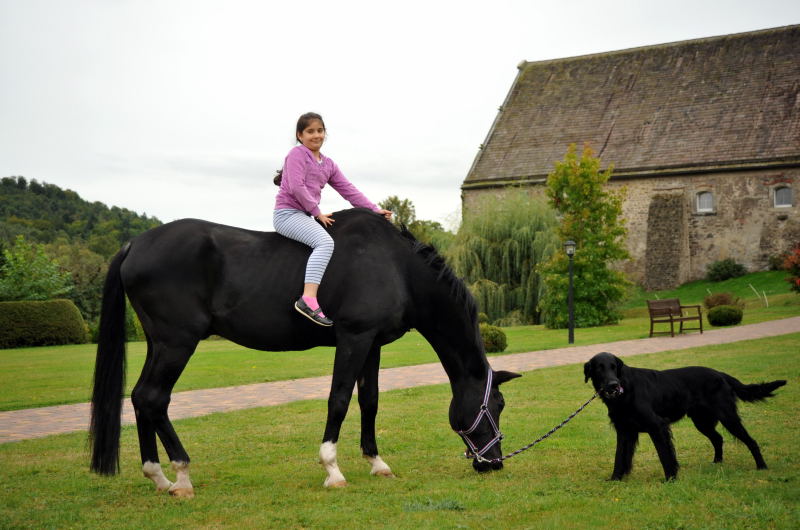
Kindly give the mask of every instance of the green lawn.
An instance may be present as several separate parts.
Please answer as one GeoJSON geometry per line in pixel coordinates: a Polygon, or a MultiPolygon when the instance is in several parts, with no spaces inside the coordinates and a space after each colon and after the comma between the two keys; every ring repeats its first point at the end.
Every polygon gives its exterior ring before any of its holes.
{"type": "MultiPolygon", "coordinates": [[[[90,345],[65,346],[0,350],[0,411],[87,401],[89,398],[96,346],[90,345]]],[[[318,348],[301,352],[261,352],[245,348],[224,340],[202,341],[176,387],[176,391],[218,387],[318,376],[331,373],[333,361],[333,348],[318,348]]],[[[697,282],[669,292],[642,294],[636,305],[625,310],[626,317],[618,325],[579,329],[575,333],[575,345],[593,344],[648,337],[649,321],[644,303],[644,298],[678,296],[686,303],[700,303],[706,289],[728,290],[743,297],[746,303],[743,325],[800,315],[800,296],[788,292],[788,284],[782,280],[786,273],[763,272],[715,284],[697,282]],[[750,284],[768,293],[768,306],[758,299],[748,286],[750,284]]],[[[509,341],[505,354],[556,348],[567,346],[567,330],[552,330],[539,326],[504,327],[509,341]]],[[[382,349],[382,368],[437,362],[437,357],[427,342],[414,331],[382,349]]],[[[144,343],[136,342],[128,344],[128,394],[135,383],[144,361],[146,347],[144,343]]]]}
{"type": "Polygon", "coordinates": [[[639,288],[635,288],[632,294],[623,306],[623,309],[647,310],[645,301],[649,299],[680,298],[683,304],[702,304],[704,298],[712,293],[728,292],[749,302],[749,306],[761,306],[772,303],[773,297],[791,293],[789,283],[785,280],[789,275],[784,271],[763,271],[719,282],[709,282],[704,280],[691,282],[674,289],[651,292],[646,292],[639,288]]]}
{"type": "MultiPolygon", "coordinates": [[[[674,438],[681,469],[677,482],[662,483],[663,473],[650,440],[642,438],[632,475],[623,482],[608,483],[614,456],[614,435],[601,402],[595,401],[569,425],[535,448],[510,460],[503,471],[479,476],[460,455],[464,446],[448,425],[449,385],[436,385],[383,393],[378,421],[378,438],[382,455],[398,477],[394,479],[371,478],[358,450],[359,416],[356,409],[346,418],[339,447],[340,463],[350,485],[343,490],[325,490],[321,485],[325,473],[316,461],[319,441],[324,427],[326,402],[315,400],[176,421],[176,427],[191,454],[196,498],[188,502],[157,494],[141,475],[135,426],[123,427],[120,477],[104,478],[88,473],[85,433],[76,433],[0,445],[0,528],[229,528],[617,528],[796,528],[800,526],[800,426],[795,405],[800,399],[800,334],[730,344],[631,357],[629,365],[661,369],[692,364],[709,365],[749,382],[783,378],[790,382],[767,402],[739,406],[745,426],[760,444],[770,470],[757,471],[748,450],[725,433],[725,462],[713,465],[711,444],[686,419],[674,427],[674,438]]],[[[592,394],[579,364],[533,371],[503,386],[507,404],[503,418],[504,450],[510,451],[534,439],[559,422],[592,394]]]]}

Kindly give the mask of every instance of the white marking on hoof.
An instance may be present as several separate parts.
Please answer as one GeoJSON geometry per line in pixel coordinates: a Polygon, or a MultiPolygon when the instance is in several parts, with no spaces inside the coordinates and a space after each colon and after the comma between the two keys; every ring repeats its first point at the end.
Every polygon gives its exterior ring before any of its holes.
{"type": "Polygon", "coordinates": [[[143,464],[143,473],[145,477],[151,480],[155,483],[157,491],[164,491],[169,490],[173,483],[168,480],[164,474],[160,464],[161,463],[148,461],[143,464]]]}
{"type": "Polygon", "coordinates": [[[321,445],[319,453],[321,463],[327,471],[328,475],[324,482],[324,487],[342,487],[346,486],[346,480],[339,468],[337,461],[337,455],[336,444],[332,442],[326,442],[321,445]]]}
{"type": "Polygon", "coordinates": [[[371,464],[372,468],[370,474],[372,475],[386,477],[394,477],[393,473],[389,467],[382,459],[379,455],[372,457],[364,454],[364,458],[371,464]]]}
{"type": "Polygon", "coordinates": [[[169,489],[170,495],[182,498],[194,498],[194,492],[189,476],[189,464],[185,462],[173,461],[171,466],[176,473],[176,481],[169,489]]]}

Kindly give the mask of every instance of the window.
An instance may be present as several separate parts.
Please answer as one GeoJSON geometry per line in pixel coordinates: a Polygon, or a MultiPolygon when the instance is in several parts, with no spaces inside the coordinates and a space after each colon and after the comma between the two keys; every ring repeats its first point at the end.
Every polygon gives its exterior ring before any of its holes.
{"type": "Polygon", "coordinates": [[[782,186],[774,189],[774,207],[792,207],[792,189],[786,186],[782,186]]]}
{"type": "Polygon", "coordinates": [[[697,194],[697,212],[701,213],[710,212],[714,212],[713,205],[713,196],[711,192],[705,191],[697,194]]]}

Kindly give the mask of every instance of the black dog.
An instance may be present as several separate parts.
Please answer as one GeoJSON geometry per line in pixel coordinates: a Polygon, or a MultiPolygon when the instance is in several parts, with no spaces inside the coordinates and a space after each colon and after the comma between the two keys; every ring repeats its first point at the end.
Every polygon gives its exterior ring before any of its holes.
{"type": "Polygon", "coordinates": [[[594,387],[607,407],[609,416],[617,434],[616,456],[611,480],[620,480],[631,471],[633,457],[640,431],[649,434],[657,451],[667,480],[675,479],[679,467],[672,441],[670,425],[688,415],[698,430],[709,438],[714,448],[714,463],[722,462],[723,438],[715,429],[718,422],[748,447],[754,458],[758,469],[767,469],[758,445],[745,429],[737,412],[736,398],[749,402],[760,401],[773,396],[772,391],[786,384],[785,379],[766,383],[746,385],[729,375],[706,367],[688,367],[661,371],[629,367],[611,353],[604,352],[596,355],[584,365],[585,382],[591,379],[594,387]]]}

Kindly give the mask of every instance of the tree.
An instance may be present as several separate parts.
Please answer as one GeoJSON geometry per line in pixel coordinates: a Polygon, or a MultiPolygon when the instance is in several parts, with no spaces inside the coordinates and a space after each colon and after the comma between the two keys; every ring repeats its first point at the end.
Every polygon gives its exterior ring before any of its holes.
{"type": "Polygon", "coordinates": [[[46,254],[42,244],[35,245],[27,242],[23,236],[17,236],[14,245],[9,249],[3,251],[4,262],[0,271],[0,301],[35,300],[46,300],[62,296],[69,292],[71,288],[70,275],[60,270],[58,263],[50,259],[46,254]]]}
{"type": "Polygon", "coordinates": [[[557,222],[554,210],[548,206],[542,197],[533,197],[521,191],[511,192],[500,201],[489,197],[481,203],[470,216],[466,217],[448,253],[457,274],[464,277],[480,308],[494,323],[505,325],[539,323],[538,305],[543,289],[540,276],[536,271],[537,265],[548,258],[558,247],[556,232],[557,222]]]}
{"type": "MultiPolygon", "coordinates": [[[[570,239],[576,242],[577,248],[574,258],[574,282],[575,326],[584,327],[616,323],[622,318],[617,308],[630,284],[621,272],[610,267],[614,262],[630,257],[623,243],[627,232],[621,214],[625,189],[615,192],[604,187],[611,175],[613,166],[601,173],[599,160],[587,145],[579,160],[576,151],[576,146],[571,144],[563,161],[555,163],[555,169],[547,178],[546,193],[551,205],[557,210],[561,218],[558,234],[562,242],[570,239]]],[[[564,252],[556,252],[540,269],[545,285],[545,295],[540,304],[546,327],[563,328],[568,326],[567,294],[568,290],[568,259],[564,252]]]]}
{"type": "Polygon", "coordinates": [[[66,296],[78,307],[87,323],[93,323],[99,318],[102,299],[103,286],[107,268],[106,258],[93,252],[84,245],[77,243],[70,244],[64,239],[53,244],[46,246],[45,251],[58,263],[61,270],[69,274],[73,288],[66,296]]]}
{"type": "Polygon", "coordinates": [[[443,228],[441,224],[435,221],[421,220],[416,219],[415,207],[411,201],[407,199],[401,199],[396,196],[391,196],[378,203],[380,207],[393,212],[392,221],[398,228],[405,226],[415,237],[419,241],[435,247],[441,252],[448,247],[454,236],[443,228]]]}
{"type": "Polygon", "coordinates": [[[405,225],[407,227],[416,220],[415,208],[412,202],[407,199],[401,199],[396,196],[390,196],[383,201],[379,202],[379,206],[385,210],[389,210],[393,212],[392,222],[397,226],[405,225]]]}

